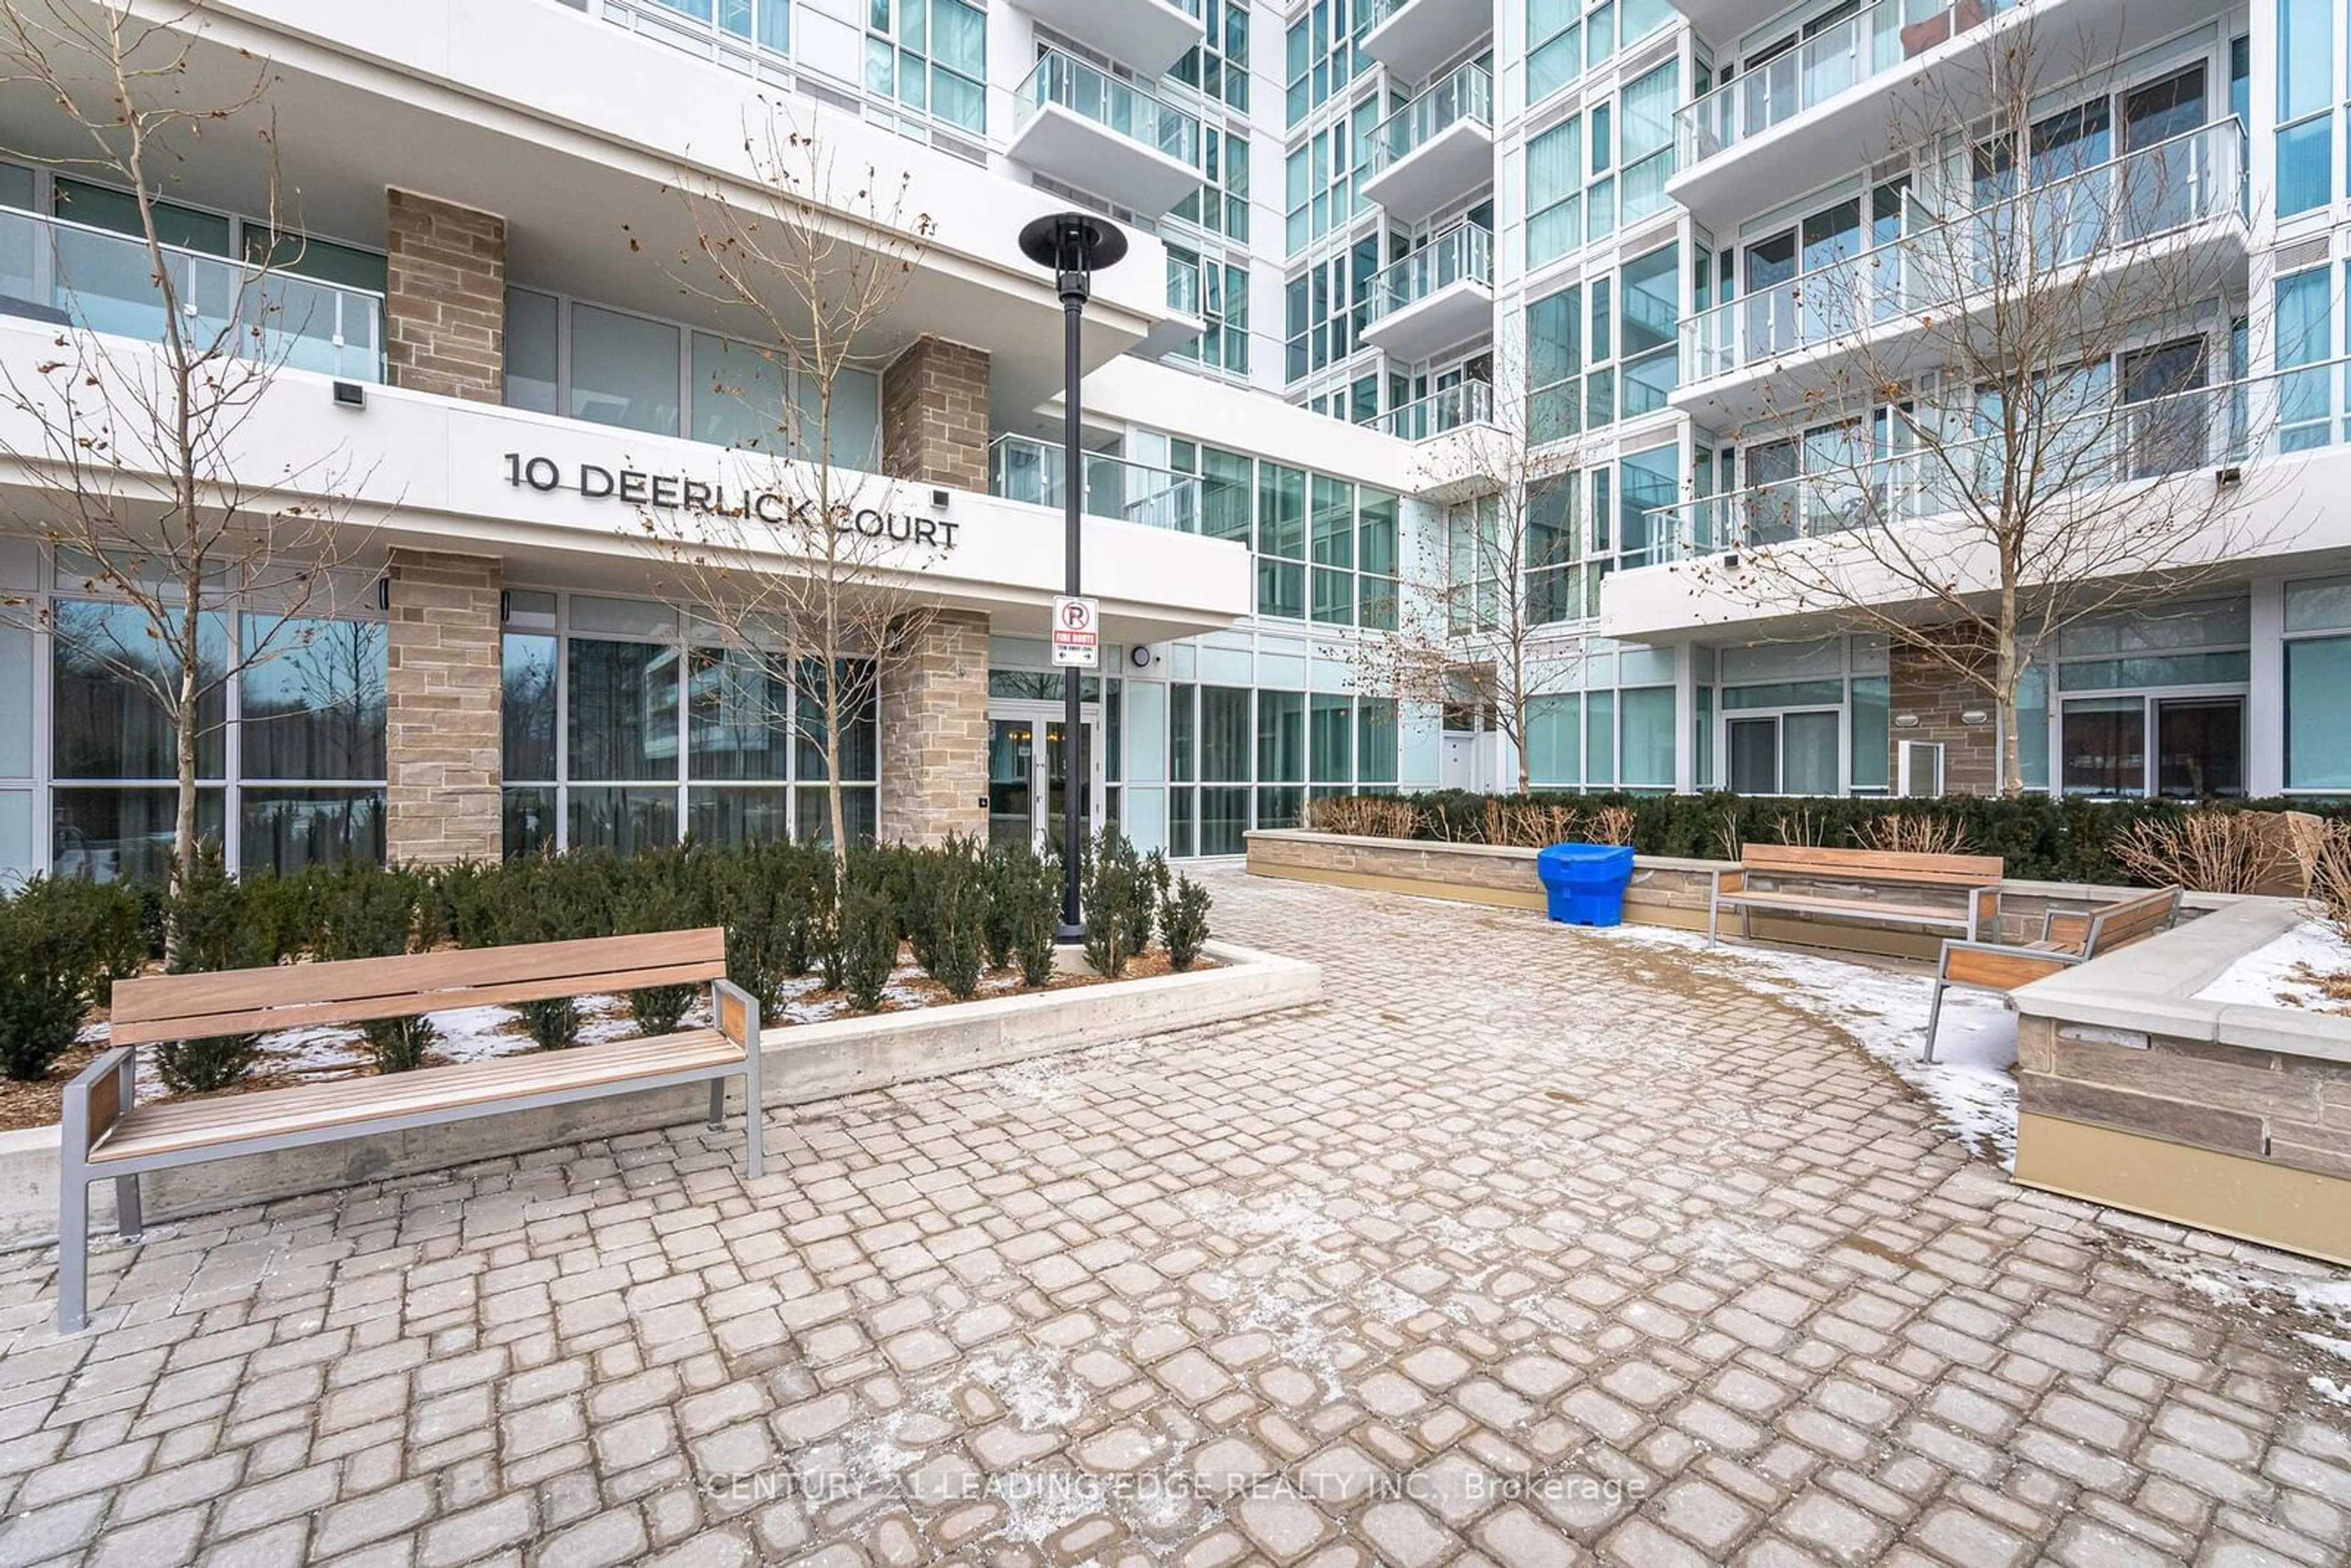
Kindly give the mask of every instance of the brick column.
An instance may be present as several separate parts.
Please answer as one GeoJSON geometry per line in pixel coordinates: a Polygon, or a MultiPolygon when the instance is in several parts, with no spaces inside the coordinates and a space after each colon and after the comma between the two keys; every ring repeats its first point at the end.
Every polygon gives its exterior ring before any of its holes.
{"type": "Polygon", "coordinates": [[[885,669],[880,708],[880,771],[879,836],[883,841],[936,847],[951,831],[978,837],[986,832],[988,781],[988,617],[977,612],[936,612],[885,669]]]}
{"type": "MultiPolygon", "coordinates": [[[[1991,715],[1994,706],[1984,687],[1961,680],[1943,659],[1925,653],[1897,637],[1889,641],[1889,716],[1915,714],[1920,722],[1914,727],[1889,727],[1888,786],[1898,787],[1898,747],[1904,740],[1939,742],[1944,746],[1944,785],[1949,794],[1991,795],[1999,793],[2000,753],[1998,726],[1988,717],[1984,724],[1963,724],[1960,714],[1970,709],[1991,715]]],[[[1989,669],[1991,657],[1986,652],[1977,662],[1989,669]]]]}
{"type": "Polygon", "coordinates": [[[390,616],[387,681],[387,858],[392,862],[444,862],[467,858],[496,859],[503,850],[499,789],[502,765],[500,621],[502,561],[471,556],[394,549],[389,563],[390,616]]]}
{"type": "Polygon", "coordinates": [[[504,218],[394,188],[389,191],[386,347],[392,382],[397,386],[480,402],[502,402],[507,244],[504,218]]]}
{"type": "Polygon", "coordinates": [[[979,493],[987,491],[987,383],[990,361],[987,351],[925,335],[892,363],[883,374],[882,396],[883,468],[892,477],[979,493]]]}

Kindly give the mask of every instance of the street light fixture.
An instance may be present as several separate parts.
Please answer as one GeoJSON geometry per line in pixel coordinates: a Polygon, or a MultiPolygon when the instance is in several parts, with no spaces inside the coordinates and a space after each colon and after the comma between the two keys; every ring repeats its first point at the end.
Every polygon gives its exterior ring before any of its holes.
{"type": "MultiPolygon", "coordinates": [[[[1081,549],[1082,480],[1080,387],[1081,317],[1091,292],[1092,273],[1113,267],[1125,256],[1129,244],[1123,232],[1107,220],[1081,212],[1066,212],[1030,221],[1019,235],[1021,251],[1032,261],[1053,271],[1064,315],[1065,490],[1065,593],[1073,599],[1081,593],[1081,549]]],[[[1081,803],[1086,785],[1080,748],[1081,717],[1080,669],[1063,669],[1066,690],[1063,737],[1063,898],[1059,940],[1071,944],[1083,939],[1080,904],[1081,803]]]]}

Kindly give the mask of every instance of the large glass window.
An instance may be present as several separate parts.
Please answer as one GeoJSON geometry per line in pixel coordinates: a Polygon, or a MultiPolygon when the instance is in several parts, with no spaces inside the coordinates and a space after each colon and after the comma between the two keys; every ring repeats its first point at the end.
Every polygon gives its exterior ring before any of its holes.
{"type": "Polygon", "coordinates": [[[2327,204],[2334,194],[2335,19],[2338,7],[2328,0],[2277,0],[2275,178],[2277,215],[2284,217],[2327,204]]]}
{"type": "Polygon", "coordinates": [[[1267,462],[1260,465],[1258,528],[1259,614],[1301,620],[1306,615],[1306,473],[1267,462]]]}
{"type": "MultiPolygon", "coordinates": [[[[676,841],[682,831],[705,842],[731,843],[787,836],[823,838],[830,833],[820,662],[803,660],[793,681],[779,655],[681,642],[673,612],[654,603],[576,596],[559,607],[556,594],[519,590],[510,592],[502,656],[505,847],[510,855],[552,847],[638,849],[676,841]]],[[[878,727],[868,673],[844,665],[861,703],[840,740],[845,827],[852,838],[871,838],[877,825],[878,727]]]]}
{"type": "Polygon", "coordinates": [[[673,325],[579,304],[572,310],[570,415],[576,419],[658,434],[678,434],[680,329],[673,325]]]}
{"type": "MultiPolygon", "coordinates": [[[[225,612],[206,612],[202,619],[205,691],[197,706],[198,832],[224,842],[235,865],[248,872],[298,873],[309,864],[382,857],[385,763],[385,626],[373,621],[251,617],[242,628],[225,612]],[[231,638],[242,631],[246,667],[231,675],[231,638]],[[236,747],[229,746],[231,696],[238,714],[236,747]]],[[[51,673],[52,870],[105,879],[161,877],[167,872],[177,802],[175,731],[153,686],[176,675],[136,607],[89,601],[60,601],[52,606],[51,673]]]]}
{"type": "Polygon", "coordinates": [[[1622,735],[1618,782],[1626,789],[1670,789],[1675,782],[1676,747],[1676,691],[1671,687],[1625,689],[1618,693],[1622,735]]]}
{"type": "Polygon", "coordinates": [[[1204,0],[1199,13],[1205,25],[1204,42],[1192,47],[1169,75],[1198,90],[1208,99],[1220,99],[1244,113],[1249,109],[1249,29],[1250,6],[1248,0],[1204,0]]]}

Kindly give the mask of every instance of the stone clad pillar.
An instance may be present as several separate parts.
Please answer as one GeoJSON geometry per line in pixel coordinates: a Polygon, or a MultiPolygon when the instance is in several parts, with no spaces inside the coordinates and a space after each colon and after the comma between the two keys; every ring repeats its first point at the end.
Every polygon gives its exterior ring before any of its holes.
{"type": "Polygon", "coordinates": [[[964,610],[936,612],[884,670],[879,716],[880,771],[879,838],[935,848],[953,831],[984,838],[988,824],[985,801],[988,789],[988,617],[964,610]]]}
{"type": "Polygon", "coordinates": [[[396,549],[390,559],[386,728],[388,782],[386,847],[388,862],[446,862],[467,858],[497,859],[502,852],[501,608],[502,562],[495,559],[396,549]]]}
{"type": "Polygon", "coordinates": [[[990,360],[987,352],[926,334],[907,350],[883,372],[882,393],[883,472],[893,478],[978,493],[987,492],[988,423],[987,386],[990,360]]]}
{"type": "Polygon", "coordinates": [[[385,345],[391,379],[399,387],[478,402],[503,402],[507,235],[504,218],[394,188],[389,193],[385,345]]]}
{"type": "MultiPolygon", "coordinates": [[[[1910,713],[1920,720],[1915,727],[1889,727],[1888,788],[1898,787],[1898,747],[1904,740],[1940,742],[1944,747],[1944,784],[1948,794],[1997,795],[2001,785],[1999,730],[1995,723],[1966,724],[1960,715],[1972,709],[1989,715],[1993,706],[1984,689],[1961,680],[1948,664],[1897,638],[1889,639],[1889,716],[1910,713]]],[[[1991,663],[1988,652],[1976,661],[1987,668],[1991,663]]]]}

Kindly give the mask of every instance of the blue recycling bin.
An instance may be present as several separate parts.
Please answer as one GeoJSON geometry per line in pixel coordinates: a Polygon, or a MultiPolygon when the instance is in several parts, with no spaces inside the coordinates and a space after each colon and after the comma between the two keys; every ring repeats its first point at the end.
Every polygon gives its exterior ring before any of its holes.
{"type": "Polygon", "coordinates": [[[1622,923],[1624,894],[1635,868],[1632,847],[1564,842],[1540,850],[1537,856],[1537,872],[1545,887],[1549,919],[1557,922],[1592,926],[1613,926],[1622,923]]]}

